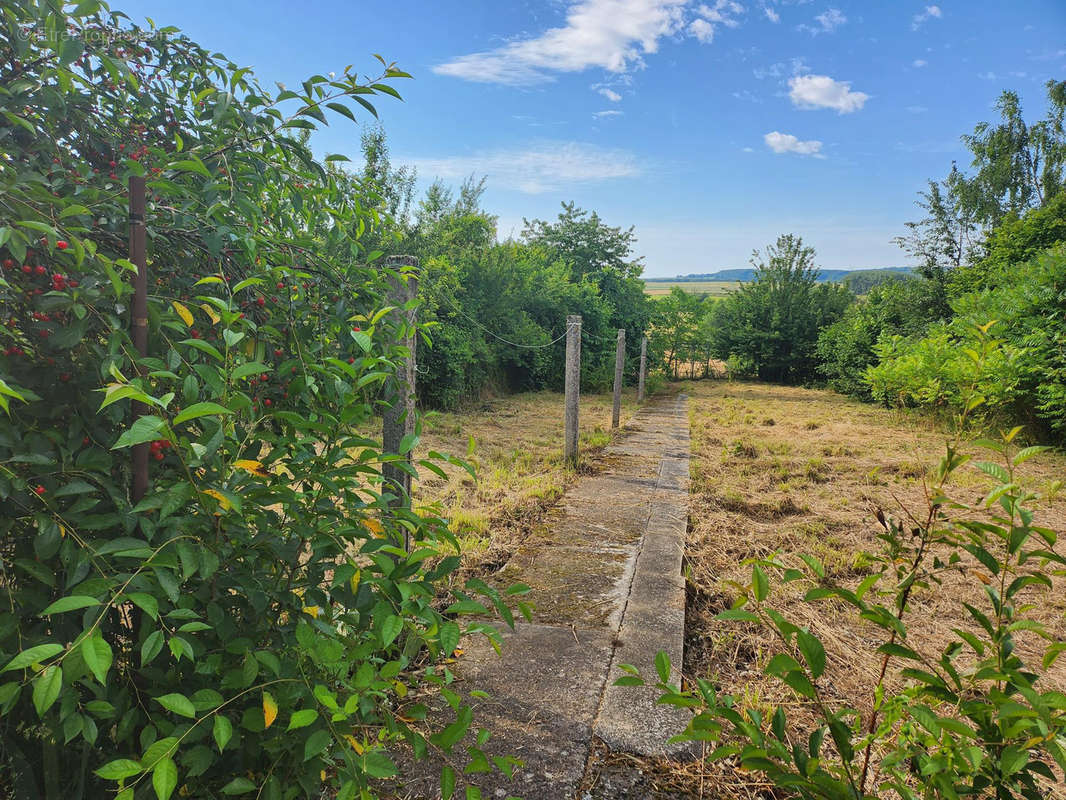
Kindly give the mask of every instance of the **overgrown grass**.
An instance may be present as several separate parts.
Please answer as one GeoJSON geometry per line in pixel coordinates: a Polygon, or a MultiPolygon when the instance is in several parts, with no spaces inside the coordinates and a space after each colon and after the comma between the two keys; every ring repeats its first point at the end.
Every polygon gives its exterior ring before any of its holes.
{"type": "MultiPolygon", "coordinates": [[[[441,504],[463,546],[466,561],[493,560],[542,515],[557,500],[578,474],[563,461],[563,395],[546,391],[491,399],[462,412],[430,412],[424,418],[422,438],[415,454],[418,458],[433,450],[467,458],[475,467],[479,478],[476,482],[462,469],[447,466],[447,480],[426,472],[415,486],[415,502],[441,504]]],[[[582,395],[579,415],[581,466],[578,472],[594,467],[596,455],[612,440],[611,421],[612,394],[582,395]]],[[[623,391],[621,422],[622,427],[636,409],[635,389],[623,391]]]]}

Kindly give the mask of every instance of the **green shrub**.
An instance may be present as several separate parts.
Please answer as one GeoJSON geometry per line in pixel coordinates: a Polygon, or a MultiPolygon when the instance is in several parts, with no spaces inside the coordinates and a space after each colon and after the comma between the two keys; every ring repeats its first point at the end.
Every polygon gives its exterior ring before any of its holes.
{"type": "Polygon", "coordinates": [[[459,558],[446,522],[431,511],[387,510],[403,491],[383,481],[381,466],[400,457],[351,432],[369,426],[395,394],[381,388],[406,352],[384,295],[386,274],[358,238],[376,223],[349,175],[313,159],[304,135],[326,112],[348,117],[406,74],[383,62],[381,78],[369,86],[345,73],[270,95],[244,70],[171,31],[140,30],[91,0],[64,14],[54,2],[16,0],[4,4],[0,48],[0,183],[0,302],[4,315],[0,361],[0,564],[5,599],[0,622],[0,794],[43,798],[149,797],[242,795],[270,798],[369,796],[372,780],[395,773],[387,746],[404,739],[421,755],[429,746],[450,749],[471,725],[470,710],[455,699],[456,725],[434,731],[411,727],[426,713],[411,691],[447,684],[451,674],[433,664],[479,623],[460,628],[456,615],[494,609],[511,619],[499,595],[484,584],[450,585],[459,558]],[[127,178],[148,179],[148,357],[140,357],[131,338],[132,272],[127,253],[127,178]],[[130,450],[150,456],[150,486],[140,500],[130,494],[130,450]],[[133,402],[145,411],[130,425],[133,402]],[[448,585],[454,603],[439,603],[448,585]]]}
{"type": "Polygon", "coordinates": [[[960,411],[968,386],[974,383],[985,398],[985,407],[1005,418],[1031,424],[1041,431],[1061,438],[1066,429],[1066,248],[1059,247],[1026,263],[1003,269],[993,288],[960,296],[951,303],[956,316],[951,322],[934,326],[925,337],[908,339],[897,337],[882,340],[874,349],[881,362],[866,373],[873,398],[888,404],[916,405],[960,411]],[[977,358],[984,351],[987,358],[977,358]]]}
{"type": "Polygon", "coordinates": [[[877,362],[875,347],[881,338],[893,336],[912,337],[921,335],[936,318],[936,287],[926,279],[889,280],[873,288],[865,298],[861,298],[847,309],[841,319],[820,331],[816,348],[819,372],[827,378],[830,386],[837,391],[864,399],[872,397],[865,375],[867,368],[877,362]]]}

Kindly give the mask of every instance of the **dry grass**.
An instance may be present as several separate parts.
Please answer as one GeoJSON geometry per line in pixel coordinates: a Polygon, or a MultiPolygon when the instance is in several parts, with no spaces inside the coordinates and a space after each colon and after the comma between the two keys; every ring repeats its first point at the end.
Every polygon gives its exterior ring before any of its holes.
{"type": "MultiPolygon", "coordinates": [[[[580,472],[594,469],[596,455],[611,441],[611,394],[582,395],[579,415],[581,466],[577,472],[566,467],[563,460],[563,395],[547,391],[520,394],[485,401],[476,407],[459,412],[429,412],[424,418],[422,436],[414,457],[423,458],[432,450],[464,458],[477,468],[477,482],[463,469],[445,464],[446,480],[424,471],[414,490],[416,503],[440,504],[463,548],[467,569],[502,565],[515,544],[559,498],[580,472]]],[[[635,389],[622,392],[621,426],[636,409],[635,389]]]]}
{"type": "MultiPolygon", "coordinates": [[[[688,678],[706,678],[747,706],[766,712],[782,705],[791,723],[803,731],[813,726],[816,717],[785,686],[762,675],[762,668],[778,649],[777,640],[766,631],[745,623],[715,621],[714,616],[732,605],[739,585],[751,581],[745,559],[776,554],[799,565],[798,552],[819,556],[834,581],[853,586],[872,570],[869,554],[878,550],[876,509],[900,517],[902,508],[925,509],[924,476],[939,461],[949,434],[930,419],[881,409],[828,392],[759,384],[703,381],[678,387],[689,395],[692,436],[691,520],[686,553],[688,592],[684,673],[688,678]]],[[[584,787],[593,800],[613,800],[618,797],[757,799],[787,797],[752,774],[739,771],[730,763],[675,762],[611,753],[601,746],[593,751],[584,787]]],[[[771,600],[791,621],[808,626],[826,644],[828,668],[819,684],[828,700],[868,711],[881,662],[874,650],[883,642],[880,629],[861,621],[845,607],[827,602],[807,606],[790,587],[777,587],[771,600]]],[[[954,626],[971,627],[961,602],[982,606],[980,585],[965,562],[939,589],[916,592],[907,618],[911,646],[927,655],[938,655],[954,626]]],[[[1037,506],[1037,523],[1058,531],[1066,530],[1066,501],[1055,486],[1066,474],[1066,457],[1046,453],[1021,467],[1021,482],[1046,496],[1037,506]]],[[[1058,577],[1053,591],[1033,591],[1025,598],[1055,634],[1066,639],[1064,578],[1058,577]]],[[[979,500],[988,478],[967,466],[954,482],[955,497],[972,504],[979,500]]],[[[1033,636],[1019,639],[1018,649],[1030,663],[1038,663],[1043,645],[1033,636]]],[[[1066,689],[1066,664],[1060,660],[1048,675],[1043,688],[1066,689]]],[[[1062,786],[1055,786],[1049,796],[1066,797],[1062,786]]]]}
{"type": "MultiPolygon", "coordinates": [[[[918,512],[926,508],[923,477],[941,457],[948,434],[929,421],[862,404],[828,392],[754,384],[705,382],[688,385],[693,443],[692,521],[686,558],[689,581],[685,673],[710,679],[748,705],[764,711],[782,704],[795,725],[809,727],[815,719],[786,688],[762,675],[761,669],[776,650],[776,641],[765,631],[744,623],[714,621],[715,614],[731,605],[736,593],[730,582],[747,584],[751,567],[740,566],[745,559],[780,553],[788,560],[802,551],[819,557],[833,580],[852,586],[870,572],[868,553],[878,550],[876,509],[900,517],[903,507],[918,512]]],[[[831,700],[868,710],[881,662],[874,649],[882,642],[879,629],[858,620],[846,607],[830,603],[806,604],[782,587],[775,602],[795,623],[806,625],[825,642],[830,667],[820,683],[831,700]]],[[[982,606],[980,585],[965,564],[936,590],[916,591],[907,620],[911,647],[936,657],[956,626],[970,627],[962,600],[982,606]]],[[[1038,507],[1038,523],[1059,531],[1066,529],[1066,500],[1056,497],[1054,483],[1064,475],[1064,458],[1047,453],[1022,466],[1022,483],[1050,495],[1038,507]]],[[[767,795],[748,775],[717,768],[702,778],[704,797],[741,798],[767,795]]],[[[1026,597],[1053,631],[1065,638],[1063,581],[1060,577],[1054,591],[1035,590],[1026,597]]],[[[954,495],[967,503],[979,500],[987,478],[975,469],[965,466],[954,482],[954,495]]],[[[1038,663],[1043,648],[1035,636],[1021,639],[1018,649],[1038,663]]],[[[1058,664],[1044,687],[1066,688],[1066,664],[1058,664]]]]}

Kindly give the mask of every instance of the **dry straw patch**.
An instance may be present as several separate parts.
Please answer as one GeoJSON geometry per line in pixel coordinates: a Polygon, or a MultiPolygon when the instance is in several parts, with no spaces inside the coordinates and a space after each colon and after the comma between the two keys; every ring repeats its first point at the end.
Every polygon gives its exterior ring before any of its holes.
{"type": "MultiPolygon", "coordinates": [[[[730,606],[736,594],[729,581],[746,584],[751,570],[740,565],[746,559],[780,552],[788,559],[802,552],[818,556],[833,580],[852,586],[872,571],[867,553],[878,550],[876,508],[899,518],[904,507],[918,513],[924,510],[923,477],[941,456],[948,434],[928,420],[867,405],[824,391],[741,383],[704,382],[688,385],[693,443],[692,521],[686,558],[689,580],[685,674],[708,678],[749,705],[764,710],[783,704],[791,720],[805,728],[815,720],[780,683],[765,678],[760,671],[778,645],[769,633],[746,623],[714,621],[714,614],[730,606]]],[[[829,666],[820,684],[829,699],[867,709],[881,662],[874,649],[881,643],[880,630],[859,621],[845,606],[824,602],[812,606],[797,601],[797,592],[778,586],[774,601],[792,621],[809,626],[825,643],[829,666]]],[[[916,592],[908,618],[912,647],[934,657],[943,649],[954,626],[970,627],[962,600],[982,606],[978,582],[967,564],[937,589],[916,592]]],[[[692,786],[702,785],[705,798],[768,796],[749,776],[716,767],[692,786]]],[[[1054,591],[1034,590],[1026,597],[1053,631],[1066,638],[1064,578],[1058,578],[1054,591]]],[[[1066,472],[1062,455],[1046,453],[1021,467],[1022,483],[1046,493],[1066,472]]],[[[1066,500],[1054,494],[1038,505],[1037,524],[1066,532],[1066,500]]],[[[955,481],[953,495],[965,502],[978,502],[986,485],[984,475],[967,466],[955,481]]],[[[1047,688],[1066,688],[1066,663],[1059,662],[1048,676],[1047,688]]],[[[1028,660],[1040,663],[1041,643],[1032,636],[1019,643],[1028,660]]]]}
{"type": "MultiPolygon", "coordinates": [[[[563,395],[543,390],[487,400],[474,407],[458,412],[430,412],[425,415],[422,436],[414,457],[423,459],[431,450],[463,457],[475,466],[479,480],[475,482],[465,470],[444,464],[447,480],[424,471],[414,490],[416,503],[440,505],[462,543],[467,569],[489,569],[503,565],[513,548],[556,502],[580,472],[596,469],[596,457],[612,439],[611,424],[612,394],[582,395],[579,419],[582,465],[578,472],[567,468],[563,460],[563,395]]],[[[635,390],[627,389],[622,396],[621,427],[636,410],[635,390]]]]}

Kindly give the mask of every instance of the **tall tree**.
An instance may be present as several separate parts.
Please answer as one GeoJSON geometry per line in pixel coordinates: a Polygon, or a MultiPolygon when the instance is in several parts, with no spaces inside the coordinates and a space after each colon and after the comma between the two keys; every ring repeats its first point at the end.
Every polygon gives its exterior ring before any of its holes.
{"type": "Polygon", "coordinates": [[[734,355],[750,364],[760,379],[784,382],[797,382],[809,379],[815,375],[815,349],[820,329],[835,321],[852,301],[851,292],[837,284],[817,284],[819,271],[814,267],[815,251],[798,236],[788,234],[781,236],[761,253],[754,251],[751,262],[755,270],[754,280],[744,285],[716,306],[713,347],[714,355],[724,359],[734,355]]]}

